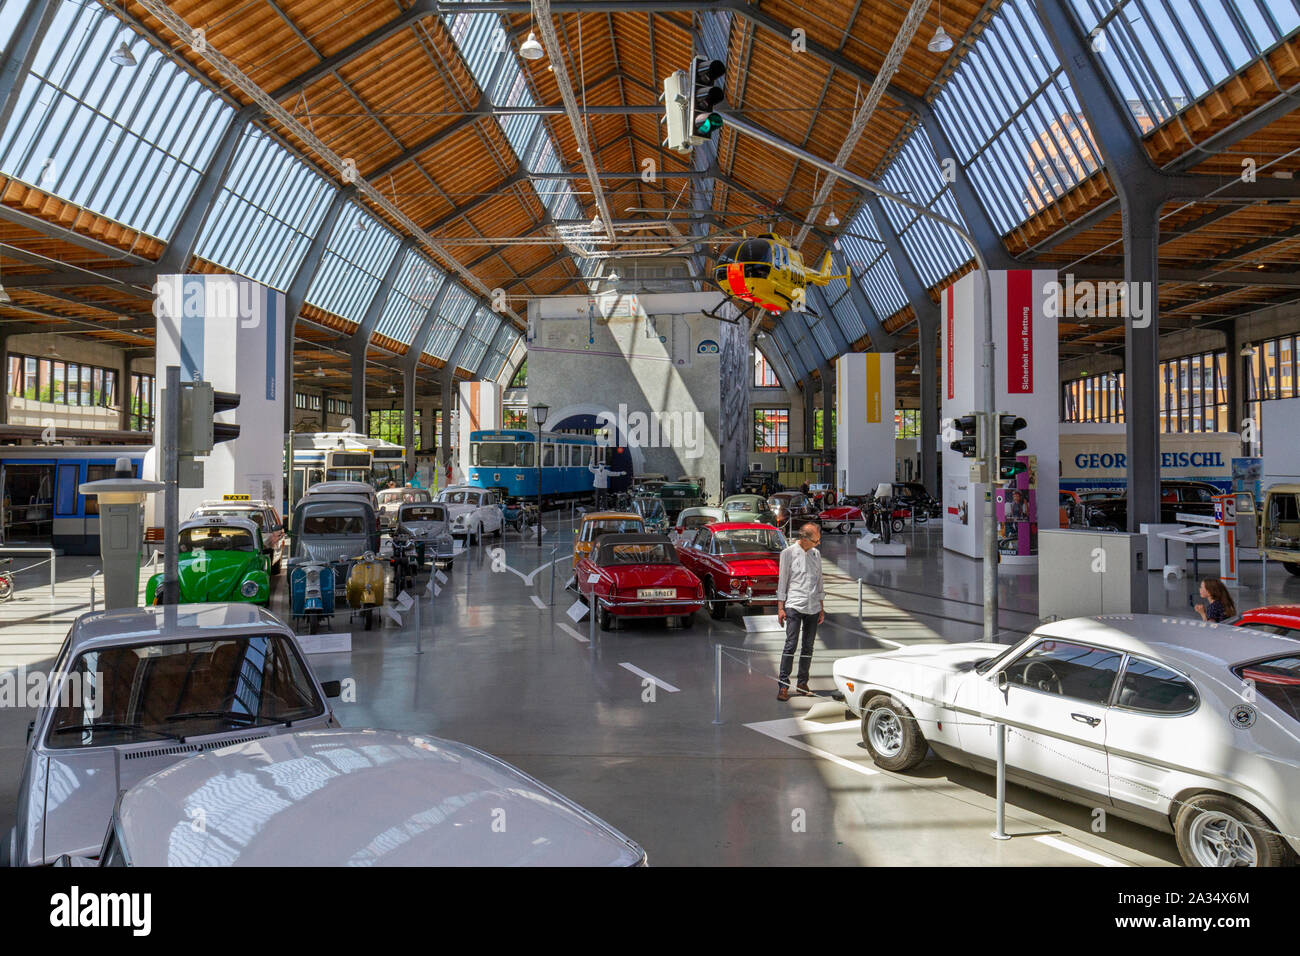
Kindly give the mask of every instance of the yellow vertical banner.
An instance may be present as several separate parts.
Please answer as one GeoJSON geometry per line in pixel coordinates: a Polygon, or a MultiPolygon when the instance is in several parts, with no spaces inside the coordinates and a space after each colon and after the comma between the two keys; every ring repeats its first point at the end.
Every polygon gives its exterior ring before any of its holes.
{"type": "MultiPolygon", "coordinates": [[[[842,403],[846,386],[845,379],[846,357],[842,355],[837,358],[836,365],[835,392],[835,428],[843,420],[842,413],[842,403]]],[[[823,448],[827,447],[826,442],[827,432],[831,426],[823,413],[823,448]]],[[[838,447],[839,438],[837,434],[835,443],[838,447]]]]}
{"type": "Polygon", "coordinates": [[[865,355],[865,384],[866,422],[871,423],[880,423],[882,412],[881,354],[872,352],[865,355]]]}

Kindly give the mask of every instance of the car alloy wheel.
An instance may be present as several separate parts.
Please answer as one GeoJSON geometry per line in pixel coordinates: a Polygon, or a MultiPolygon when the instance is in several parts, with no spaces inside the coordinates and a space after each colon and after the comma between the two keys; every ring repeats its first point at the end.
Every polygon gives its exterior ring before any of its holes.
{"type": "Polygon", "coordinates": [[[1257,866],[1258,857],[1255,842],[1248,827],[1230,814],[1220,811],[1202,811],[1191,823],[1189,833],[1189,845],[1199,865],[1205,867],[1257,866]]]}
{"type": "Polygon", "coordinates": [[[868,719],[867,730],[873,748],[882,756],[888,758],[896,757],[902,751],[902,725],[897,714],[886,707],[880,707],[872,711],[868,719]]]}
{"type": "Polygon", "coordinates": [[[727,609],[725,604],[718,600],[717,594],[711,579],[705,582],[705,596],[706,608],[710,618],[717,620],[721,620],[725,618],[727,609]]]}

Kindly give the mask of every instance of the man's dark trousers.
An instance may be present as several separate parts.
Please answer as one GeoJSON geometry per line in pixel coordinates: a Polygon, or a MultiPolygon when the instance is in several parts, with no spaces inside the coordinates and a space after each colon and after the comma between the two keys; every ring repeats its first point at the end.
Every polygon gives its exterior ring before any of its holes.
{"type": "Polygon", "coordinates": [[[801,629],[803,637],[797,678],[798,684],[806,684],[808,680],[814,643],[818,626],[819,613],[803,613],[786,608],[786,639],[782,655],[779,678],[781,687],[788,688],[794,653],[798,645],[801,629]]]}

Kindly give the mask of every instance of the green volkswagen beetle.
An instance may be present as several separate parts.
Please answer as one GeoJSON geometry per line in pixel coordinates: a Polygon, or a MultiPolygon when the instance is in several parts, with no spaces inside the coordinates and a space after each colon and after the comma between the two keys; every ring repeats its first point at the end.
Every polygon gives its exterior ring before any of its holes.
{"type": "MultiPolygon", "coordinates": [[[[265,545],[260,530],[252,520],[228,515],[216,515],[185,521],[178,530],[178,566],[181,603],[244,602],[268,606],[270,600],[269,571],[272,549],[265,545]]],[[[146,605],[155,604],[162,579],[162,574],[154,574],[146,585],[146,605]]]]}

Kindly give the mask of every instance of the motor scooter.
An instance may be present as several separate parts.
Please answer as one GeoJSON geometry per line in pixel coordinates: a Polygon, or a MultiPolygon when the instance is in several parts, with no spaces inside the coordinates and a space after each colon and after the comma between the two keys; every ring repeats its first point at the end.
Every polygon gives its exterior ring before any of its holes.
{"type": "Polygon", "coordinates": [[[524,532],[526,517],[526,507],[516,498],[512,497],[504,500],[501,506],[503,517],[503,527],[507,527],[521,534],[524,532]]]}
{"type": "Polygon", "coordinates": [[[391,546],[390,561],[393,571],[393,596],[400,594],[415,580],[422,562],[417,552],[413,536],[398,531],[390,536],[391,546]]]}
{"type": "Polygon", "coordinates": [[[374,609],[383,605],[385,600],[385,579],[384,564],[373,551],[368,551],[354,559],[348,572],[345,590],[349,606],[356,612],[362,612],[366,630],[372,629],[374,621],[374,609]]]}
{"type": "Polygon", "coordinates": [[[296,627],[305,622],[311,634],[316,634],[322,622],[331,619],[335,608],[335,568],[329,564],[310,557],[289,558],[289,572],[292,622],[296,627]]]}

